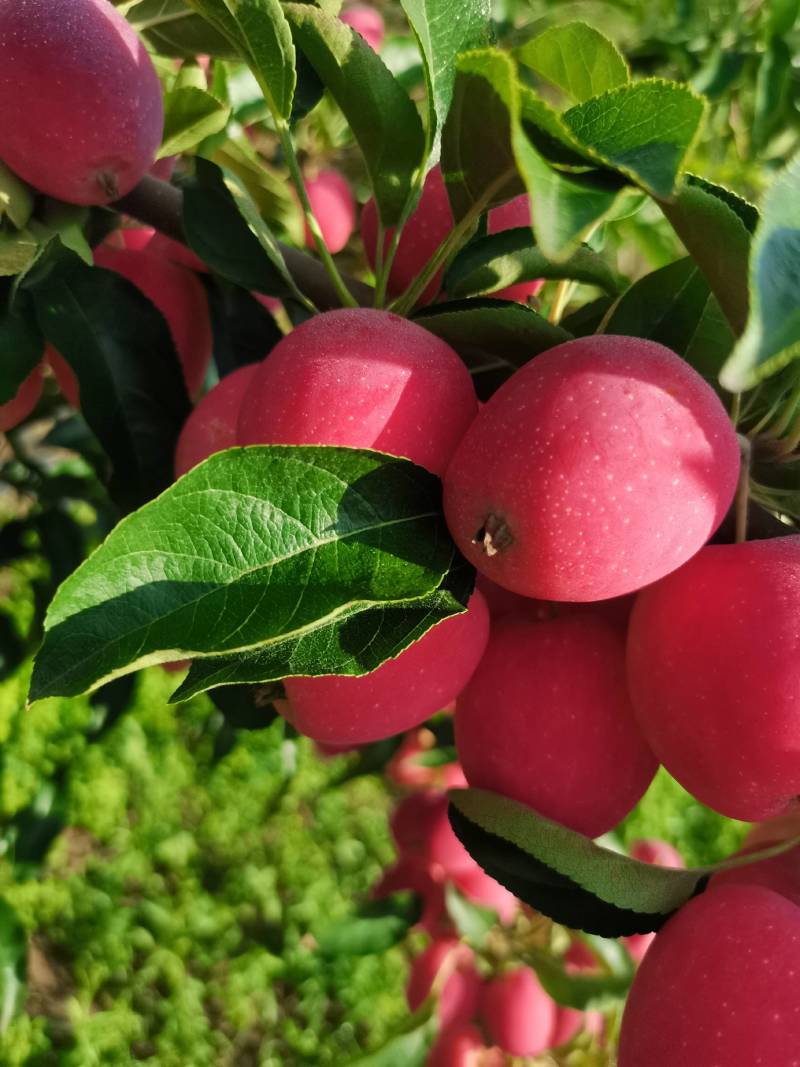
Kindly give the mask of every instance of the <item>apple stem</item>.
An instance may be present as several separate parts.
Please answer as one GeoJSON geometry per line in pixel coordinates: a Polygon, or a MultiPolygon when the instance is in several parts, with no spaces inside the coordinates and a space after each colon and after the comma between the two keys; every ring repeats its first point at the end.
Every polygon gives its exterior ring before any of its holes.
{"type": "Polygon", "coordinates": [[[740,544],[747,540],[747,531],[752,449],[751,443],[748,438],[739,433],[738,438],[740,446],[741,458],[740,470],[735,503],[735,543],[740,544]]]}

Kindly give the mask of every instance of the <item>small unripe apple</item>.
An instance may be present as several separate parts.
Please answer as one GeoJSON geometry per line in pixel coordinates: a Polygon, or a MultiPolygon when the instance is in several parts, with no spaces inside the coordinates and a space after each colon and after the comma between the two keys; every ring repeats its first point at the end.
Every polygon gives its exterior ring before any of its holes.
{"type": "Polygon", "coordinates": [[[175,473],[178,478],[214,453],[233,447],[236,443],[238,417],[243,398],[249,388],[257,368],[254,363],[240,368],[224,378],[199,401],[184,425],[177,442],[175,457],[175,473]]]}
{"type": "Polygon", "coordinates": [[[730,885],[691,899],[669,920],[656,937],[633,981],[622,1021],[618,1067],[674,1067],[678,1063],[700,1067],[753,1067],[757,1064],[791,1067],[800,1063],[800,908],[762,886],[730,885]]]}
{"type": "Polygon", "coordinates": [[[68,202],[87,205],[107,204],[130,191],[154,163],[163,130],[163,108],[160,84],[147,50],[134,31],[108,0],[7,0],[0,5],[0,157],[14,172],[41,192],[68,202]]]}
{"type": "Polygon", "coordinates": [[[284,684],[290,707],[286,717],[302,733],[318,741],[337,744],[362,743],[389,737],[419,724],[454,699],[466,684],[479,662],[487,643],[489,628],[488,609],[477,590],[470,600],[468,610],[439,623],[395,658],[385,662],[375,670],[363,676],[329,676],[287,678],[284,684]]]}
{"type": "Polygon", "coordinates": [[[0,432],[7,432],[21,423],[29,416],[36,406],[41,395],[43,384],[42,364],[38,364],[34,369],[23,381],[14,397],[4,404],[0,405],[0,432]]]}
{"type": "Polygon", "coordinates": [[[548,1048],[555,1023],[555,1004],[542,987],[534,972],[529,967],[521,967],[510,971],[486,983],[481,991],[480,1012],[490,1037],[502,1049],[513,1056],[535,1056],[548,1048]]]}
{"type": "Polygon", "coordinates": [[[422,914],[417,925],[433,937],[448,935],[452,932],[452,925],[445,911],[445,887],[443,882],[434,879],[425,866],[406,855],[384,871],[383,875],[372,891],[372,896],[378,899],[406,890],[417,893],[421,896],[423,904],[422,914]]]}
{"type": "MultiPolygon", "coordinates": [[[[435,252],[453,228],[453,217],[446,188],[440,167],[436,166],[427,175],[418,204],[403,229],[389,273],[387,291],[390,296],[399,296],[416,279],[435,252]]],[[[376,269],[378,237],[378,215],[375,201],[372,197],[362,209],[360,229],[366,255],[371,267],[376,269]]],[[[419,298],[418,303],[424,305],[433,301],[441,286],[443,270],[439,270],[419,298]]],[[[384,259],[395,230],[389,226],[384,235],[384,259]]]]}
{"type": "Polygon", "coordinates": [[[651,781],[657,765],[640,732],[627,694],[624,639],[612,624],[587,612],[538,622],[519,612],[495,621],[485,655],[456,704],[455,737],[459,758],[470,785],[497,792],[527,805],[543,815],[593,838],[609,831],[634,807],[651,781]]]}
{"type": "Polygon", "coordinates": [[[412,963],[407,989],[407,1002],[412,1013],[418,1009],[432,990],[439,993],[438,1013],[441,1030],[469,1023],[477,1011],[481,981],[475,968],[473,951],[466,945],[454,938],[441,938],[432,942],[412,963]]]}
{"type": "Polygon", "coordinates": [[[242,406],[239,424],[239,444],[318,444],[369,448],[408,458],[435,473],[442,473],[461,436],[475,415],[477,402],[469,372],[454,351],[445,343],[411,321],[387,312],[367,309],[343,309],[315,315],[278,342],[260,366],[242,406]]]}
{"type": "Polygon", "coordinates": [[[391,829],[401,855],[406,855],[429,868],[440,868],[443,875],[449,877],[458,872],[471,870],[475,866],[475,862],[456,836],[451,827],[447,816],[448,802],[446,794],[431,790],[410,795],[399,802],[391,818],[391,829]]]}
{"type": "MultiPolygon", "coordinates": [[[[338,253],[346,246],[355,226],[355,204],[350,186],[344,176],[337,171],[329,169],[320,171],[314,178],[305,178],[305,186],[312,211],[318,222],[325,245],[332,254],[338,253]]],[[[316,247],[311,231],[306,223],[305,238],[306,246],[312,249],[316,247]]]]}
{"type": "Polygon", "coordinates": [[[522,595],[544,599],[587,602],[619,596],[650,584],[680,566],[703,546],[722,520],[732,500],[738,478],[740,449],[732,424],[714,391],[688,364],[662,345],[637,338],[608,335],[574,339],[542,353],[516,372],[488,401],[466,432],[446,472],[444,502],[449,529],[462,552],[490,579],[522,595]]]}
{"type": "Polygon", "coordinates": [[[725,815],[747,821],[759,821],[785,812],[800,793],[800,703],[800,629],[797,622],[797,605],[800,594],[800,535],[737,544],[707,546],[678,571],[640,594],[632,614],[628,640],[628,674],[632,700],[643,732],[665,767],[697,799],[725,815]]]}
{"type": "Polygon", "coordinates": [[[210,361],[212,349],[212,333],[206,293],[201,283],[192,272],[146,249],[141,251],[121,250],[102,245],[95,250],[94,256],[96,265],[120,274],[137,287],[161,312],[168,324],[182,368],[189,395],[196,396],[202,386],[210,361]]]}
{"type": "MultiPolygon", "coordinates": [[[[488,214],[487,224],[488,234],[494,234],[512,228],[531,227],[531,213],[530,200],[528,194],[523,194],[504,204],[490,210],[488,214]]],[[[530,297],[536,296],[544,286],[545,279],[536,279],[518,283],[496,291],[491,295],[497,298],[526,303],[530,297]]]]}
{"type": "Polygon", "coordinates": [[[375,52],[379,52],[384,39],[384,21],[380,13],[375,9],[365,4],[357,3],[348,6],[339,16],[341,21],[349,25],[360,34],[375,52]]]}

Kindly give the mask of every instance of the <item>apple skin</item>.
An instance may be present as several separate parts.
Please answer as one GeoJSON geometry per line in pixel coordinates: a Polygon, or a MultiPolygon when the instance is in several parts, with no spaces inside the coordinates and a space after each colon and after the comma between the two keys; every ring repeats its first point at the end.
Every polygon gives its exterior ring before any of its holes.
{"type": "Polygon", "coordinates": [[[360,34],[375,52],[380,52],[385,32],[384,21],[380,13],[369,5],[356,3],[348,6],[339,16],[340,20],[349,25],[360,34]]]}
{"type": "Polygon", "coordinates": [[[240,368],[224,378],[199,401],[184,425],[177,442],[175,457],[175,476],[179,477],[214,453],[236,446],[238,416],[243,398],[250,385],[257,368],[254,363],[240,368]]]}
{"type": "Polygon", "coordinates": [[[362,676],[328,676],[287,678],[284,683],[289,706],[286,716],[298,731],[319,742],[338,744],[362,743],[385,738],[404,731],[424,721],[457,696],[478,664],[486,646],[489,630],[488,608],[477,590],[471,597],[467,611],[441,621],[396,657],[385,662],[375,670],[362,676]]]}
{"type": "Polygon", "coordinates": [[[190,396],[195,397],[202,387],[211,358],[213,342],[207,297],[203,286],[191,271],[151,252],[149,248],[139,251],[112,248],[102,244],[95,251],[94,256],[96,265],[120,274],[137,287],[161,312],[168,324],[183,371],[184,377],[190,396]]]}
{"type": "MultiPolygon", "coordinates": [[[[390,296],[396,297],[403,293],[416,278],[453,228],[453,217],[446,188],[440,167],[436,166],[427,174],[418,204],[403,229],[389,273],[387,291],[390,296]]],[[[374,198],[370,198],[362,208],[360,230],[366,255],[372,270],[376,268],[378,233],[378,214],[374,198]]],[[[426,305],[433,301],[440,289],[444,271],[440,269],[417,300],[418,305],[426,305]]],[[[384,236],[384,250],[388,248],[395,229],[389,226],[384,236]]]]}
{"type": "Polygon", "coordinates": [[[704,545],[724,517],[735,492],[740,464],[738,440],[722,404],[709,385],[683,360],[661,344],[636,338],[605,335],[574,339],[544,352],[519,369],[481,409],[459,444],[444,478],[444,508],[450,531],[463,554],[488,578],[521,595],[547,600],[588,602],[607,599],[638,590],[678,568],[704,545]]]}
{"type": "Polygon", "coordinates": [[[39,400],[43,386],[43,369],[42,364],[38,364],[30,374],[24,379],[15,395],[11,400],[0,406],[0,432],[6,432],[14,428],[22,422],[31,414],[39,400]]]}
{"type": "MultiPolygon", "coordinates": [[[[531,226],[531,212],[530,199],[527,194],[522,194],[508,202],[490,210],[488,214],[487,229],[489,234],[495,234],[508,229],[531,226]]],[[[526,282],[522,282],[506,287],[491,294],[495,298],[510,300],[526,304],[530,298],[538,295],[545,283],[545,279],[536,279],[526,282]]]]}
{"type": "Polygon", "coordinates": [[[515,1056],[534,1056],[549,1048],[556,1019],[556,1006],[542,987],[533,971],[527,967],[519,967],[485,983],[481,992],[480,1013],[491,1039],[504,1051],[515,1056]]]}
{"type": "Polygon", "coordinates": [[[455,737],[458,756],[470,785],[506,795],[544,816],[594,838],[609,831],[636,805],[652,779],[658,765],[640,733],[626,690],[624,639],[611,622],[586,613],[539,621],[519,612],[494,621],[486,653],[456,703],[455,737]],[[568,769],[554,773],[553,768],[564,765],[564,753],[569,753],[568,769]]]}
{"type": "Polygon", "coordinates": [[[628,676],[634,708],[646,738],[669,772],[701,802],[729,817],[749,821],[761,821],[796,807],[800,786],[800,706],[795,696],[800,690],[800,632],[797,625],[797,605],[800,594],[800,535],[731,545],[710,545],[677,571],[640,594],[632,612],[628,641],[628,676]]]}
{"type": "Polygon", "coordinates": [[[798,1067],[800,1060],[800,908],[762,886],[729,885],[693,898],[665,923],[645,957],[632,984],[622,1021],[619,1050],[619,1067],[674,1067],[676,1063],[694,1067],[753,1067],[757,1064],[798,1067]]]}
{"type": "Polygon", "coordinates": [[[442,1030],[469,1023],[477,1011],[481,982],[474,964],[474,954],[467,945],[452,937],[436,939],[413,961],[407,987],[407,1000],[411,1012],[418,1010],[438,979],[441,983],[439,994],[438,1013],[442,1030]]]}
{"type": "MultiPolygon", "coordinates": [[[[314,178],[305,178],[305,187],[311,207],[319,225],[325,245],[330,253],[335,254],[341,251],[346,245],[355,227],[356,216],[353,195],[347,180],[337,171],[329,169],[320,171],[314,178]]],[[[306,224],[305,237],[306,246],[312,250],[316,247],[311,231],[306,224]]]]}
{"type": "Polygon", "coordinates": [[[14,0],[0,4],[0,142],[3,160],[17,175],[40,191],[67,202],[84,205],[105,205],[129,192],[154,163],[163,132],[163,105],[159,80],[143,42],[108,0],[14,0]]]}
{"type": "Polygon", "coordinates": [[[239,422],[239,444],[317,444],[370,448],[409,459],[440,475],[478,408],[470,374],[452,348],[419,326],[390,312],[367,309],[341,309],[314,316],[279,341],[259,368],[243,404],[239,422]]]}

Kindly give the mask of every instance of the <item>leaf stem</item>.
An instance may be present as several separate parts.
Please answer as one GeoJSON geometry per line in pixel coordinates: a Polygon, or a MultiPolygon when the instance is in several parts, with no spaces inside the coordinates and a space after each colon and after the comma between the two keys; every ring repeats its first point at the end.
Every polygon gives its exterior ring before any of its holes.
{"type": "Polygon", "coordinates": [[[431,280],[450,255],[460,247],[462,240],[479,218],[482,213],[502,187],[508,182],[511,171],[506,171],[490,184],[472,205],[435,252],[413,283],[390,305],[390,309],[402,315],[406,315],[411,311],[431,280]]]}
{"type": "Polygon", "coordinates": [[[357,302],[347,288],[332,257],[325,244],[318,222],[312,210],[288,125],[283,119],[276,122],[284,155],[310,231],[321,260],[343,306],[348,307],[358,307],[357,302]]]}
{"type": "Polygon", "coordinates": [[[400,217],[393,230],[388,249],[384,250],[385,230],[379,216],[379,250],[381,255],[380,268],[377,273],[375,301],[374,306],[379,308],[384,306],[390,273],[404,228],[411,216],[418,203],[421,189],[424,185],[423,171],[421,167],[412,186],[400,217]]]}
{"type": "Polygon", "coordinates": [[[566,278],[560,280],[557,286],[548,316],[548,320],[554,325],[558,325],[573,293],[575,288],[575,281],[566,278]]]}

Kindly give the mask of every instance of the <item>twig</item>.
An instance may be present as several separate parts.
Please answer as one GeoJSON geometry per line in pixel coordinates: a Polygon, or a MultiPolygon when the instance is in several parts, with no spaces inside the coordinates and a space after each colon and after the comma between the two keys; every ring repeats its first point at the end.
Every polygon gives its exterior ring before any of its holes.
{"type": "MultiPolygon", "coordinates": [[[[153,227],[172,239],[186,243],[182,225],[182,205],[183,195],[179,189],[168,183],[147,175],[131,192],[113,204],[113,208],[153,227]]],[[[278,242],[288,270],[301,290],[323,311],[341,307],[342,302],[322,263],[306,253],[278,242]]],[[[342,280],[359,306],[370,307],[373,301],[373,291],[371,287],[353,278],[342,276],[342,280]]]]}

